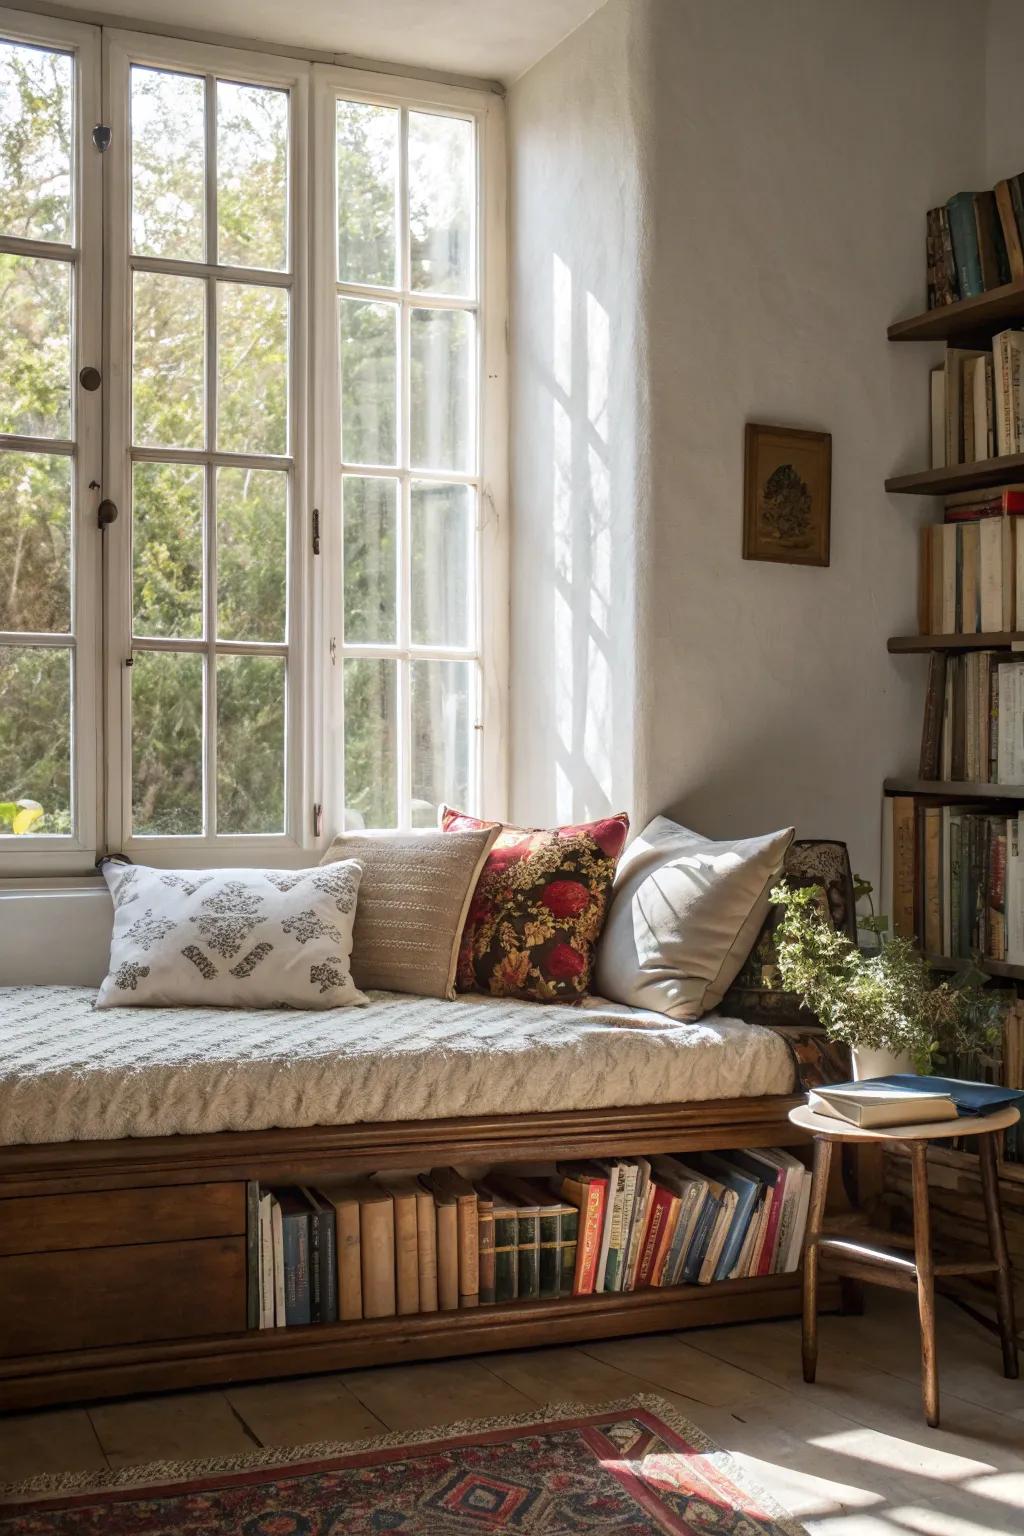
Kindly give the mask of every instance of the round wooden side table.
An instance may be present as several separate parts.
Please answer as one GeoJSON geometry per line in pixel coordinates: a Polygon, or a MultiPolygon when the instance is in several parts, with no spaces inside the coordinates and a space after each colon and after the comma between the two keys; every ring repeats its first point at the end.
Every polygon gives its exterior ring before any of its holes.
{"type": "Polygon", "coordinates": [[[923,1406],[929,1426],[939,1425],[939,1396],[935,1333],[934,1291],[936,1279],[994,1274],[1004,1376],[1015,1380],[1019,1374],[1011,1271],[1002,1216],[997,1167],[998,1133],[1015,1124],[1020,1112],[1012,1106],[985,1116],[968,1116],[927,1124],[868,1131],[800,1105],[789,1113],[790,1122],[814,1136],[813,1176],[803,1263],[803,1376],[808,1383],[815,1380],[817,1357],[817,1297],[819,1258],[824,1254],[832,1271],[856,1280],[917,1293],[920,1320],[923,1406]],[[859,1229],[845,1233],[824,1230],[823,1223],[833,1144],[869,1141],[908,1144],[912,1163],[913,1213],[913,1254],[893,1246],[893,1235],[859,1229]],[[954,1137],[978,1137],[980,1170],[991,1260],[936,1263],[932,1255],[927,1170],[927,1142],[954,1137]]]}

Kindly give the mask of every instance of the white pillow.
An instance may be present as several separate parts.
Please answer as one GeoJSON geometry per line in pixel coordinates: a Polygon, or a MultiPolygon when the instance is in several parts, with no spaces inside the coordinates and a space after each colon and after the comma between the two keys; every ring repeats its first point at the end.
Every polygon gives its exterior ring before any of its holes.
{"type": "Polygon", "coordinates": [[[107,862],[102,867],[115,907],[109,969],[98,994],[96,1007],[209,1005],[248,1008],[283,1006],[319,1010],[367,1002],[349,974],[353,927],[362,866],[354,861],[341,861],[307,870],[219,869],[173,871],[107,862]]]}
{"type": "Polygon", "coordinates": [[[608,999],[659,1012],[680,1020],[696,1020],[720,1002],[750,952],[769,910],[769,894],[782,872],[785,855],[795,832],[790,828],[759,837],[720,842],[712,841],[659,816],[626,849],[619,862],[597,960],[594,990],[608,999]]]}

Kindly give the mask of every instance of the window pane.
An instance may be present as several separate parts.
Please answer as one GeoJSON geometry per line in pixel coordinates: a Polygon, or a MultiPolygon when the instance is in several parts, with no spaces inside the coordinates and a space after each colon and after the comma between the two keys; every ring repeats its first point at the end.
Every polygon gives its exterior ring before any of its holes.
{"type": "Polygon", "coordinates": [[[412,309],[411,316],[411,457],[415,467],[471,473],[474,467],[475,360],[474,355],[475,329],[473,316],[461,311],[412,309]]]}
{"type": "Polygon", "coordinates": [[[263,834],[284,832],[285,663],[282,657],[250,656],[222,656],[217,658],[217,832],[224,834],[263,834]]]}
{"type": "Polygon", "coordinates": [[[411,664],[412,758],[412,821],[414,826],[436,825],[438,807],[442,802],[471,807],[475,798],[471,767],[473,749],[471,707],[474,663],[416,659],[411,664]]]}
{"type": "Polygon", "coordinates": [[[70,329],[71,267],[67,262],[0,253],[0,432],[26,436],[68,438],[71,432],[71,333],[70,329]]]}
{"type": "Polygon", "coordinates": [[[400,115],[397,109],[341,100],[337,101],[337,174],[338,274],[341,281],[391,287],[396,285],[398,149],[400,115]]]}
{"type": "Polygon", "coordinates": [[[131,67],[131,106],[132,247],[136,254],[202,262],[205,255],[205,81],[200,77],[136,66],[131,67]]]}
{"type": "Polygon", "coordinates": [[[286,602],[288,477],[284,471],[220,468],[217,472],[217,538],[218,634],[222,639],[281,642],[286,638],[286,602]]]}
{"type": "Polygon", "coordinates": [[[347,659],[344,663],[345,745],[345,802],[344,819],[346,827],[397,827],[397,663],[384,660],[347,659]]]}
{"type": "Polygon", "coordinates": [[[204,471],[198,467],[175,464],[136,463],[133,470],[132,554],[133,562],[133,633],[140,636],[199,638],[203,632],[203,551],[204,471]]]}
{"type": "Polygon", "coordinates": [[[203,280],[138,271],[134,275],[133,366],[133,441],[138,444],[200,449],[205,446],[205,416],[204,389],[205,285],[203,280]]]}
{"type": "Polygon", "coordinates": [[[287,265],[287,190],[288,96],[285,91],[217,81],[217,161],[218,261],[222,264],[283,271],[287,265]]]}
{"type": "Polygon", "coordinates": [[[393,480],[348,476],[343,481],[344,548],[344,634],[348,642],[394,643],[396,637],[396,574],[397,482],[393,480]]]}
{"type": "Polygon", "coordinates": [[[284,289],[223,282],[218,284],[217,397],[217,446],[222,451],[285,455],[288,449],[287,394],[288,358],[288,294],[284,289]]]}
{"type": "MultiPolygon", "coordinates": [[[[71,460],[68,456],[13,453],[0,453],[0,630],[22,630],[42,632],[66,632],[70,629],[71,611],[70,586],[71,460]]],[[[0,800],[5,796],[0,784],[0,800]]]]}
{"type": "Polygon", "coordinates": [[[31,239],[70,243],[72,238],[72,144],[73,62],[70,55],[0,40],[0,234],[31,239]]]}
{"type": "Polygon", "coordinates": [[[133,761],[132,792],[133,833],[140,836],[200,834],[203,830],[203,659],[200,655],[136,651],[131,672],[133,761]]]}
{"type": "MultiPolygon", "coordinates": [[[[35,835],[66,835],[71,833],[71,659],[69,649],[0,647],[0,802],[26,814],[17,826],[35,835]],[[27,806],[16,805],[21,800],[35,803],[27,806]],[[31,815],[40,806],[43,815],[31,815]]],[[[0,835],[15,832],[15,819],[0,805],[0,835]]]]}
{"type": "Polygon", "coordinates": [[[474,222],[475,188],[474,124],[470,121],[410,111],[408,134],[408,175],[411,265],[412,289],[469,297],[474,286],[474,222]]]}
{"type": "Polygon", "coordinates": [[[398,310],[395,305],[342,298],[340,302],[342,397],[342,457],[347,464],[390,465],[397,463],[397,332],[398,310]]]}
{"type": "Polygon", "coordinates": [[[474,496],[469,486],[414,483],[411,490],[412,640],[417,644],[468,646],[472,643],[472,607],[474,592],[475,537],[472,518],[474,496]]]}

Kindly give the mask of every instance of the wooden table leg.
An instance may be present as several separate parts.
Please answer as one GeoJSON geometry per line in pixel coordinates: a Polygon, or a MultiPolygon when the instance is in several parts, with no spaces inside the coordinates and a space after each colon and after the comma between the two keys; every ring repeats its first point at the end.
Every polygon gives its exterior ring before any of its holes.
{"type": "Polygon", "coordinates": [[[803,1377],[806,1382],[813,1383],[815,1379],[817,1359],[817,1300],[819,1257],[817,1239],[821,1234],[831,1166],[832,1141],[819,1135],[814,1142],[814,1156],[811,1194],[808,1213],[803,1270],[802,1320],[802,1345],[803,1377]]]}
{"type": "Polygon", "coordinates": [[[912,1157],[914,1232],[922,1366],[922,1394],[926,1419],[929,1426],[936,1427],[939,1422],[939,1395],[935,1335],[934,1273],[931,1243],[929,1198],[927,1168],[927,1142],[914,1140],[910,1144],[912,1157]]]}
{"type": "Polygon", "coordinates": [[[992,1260],[999,1266],[995,1277],[996,1285],[997,1311],[1002,1347],[1004,1376],[1015,1380],[1019,1374],[1012,1275],[1005,1235],[998,1180],[997,1147],[1000,1131],[979,1137],[979,1156],[982,1188],[992,1260]]]}

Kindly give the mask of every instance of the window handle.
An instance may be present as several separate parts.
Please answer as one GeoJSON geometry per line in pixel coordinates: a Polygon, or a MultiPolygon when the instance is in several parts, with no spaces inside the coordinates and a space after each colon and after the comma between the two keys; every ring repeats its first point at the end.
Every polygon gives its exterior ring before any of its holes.
{"type": "Polygon", "coordinates": [[[105,529],[118,518],[118,509],[115,503],[107,498],[100,502],[97,512],[98,525],[101,530],[105,529]]]}

